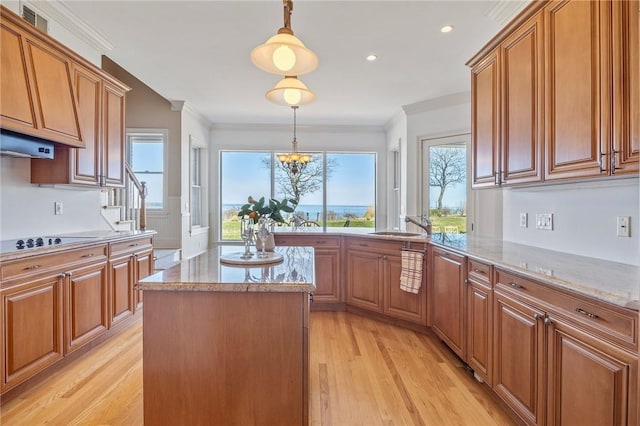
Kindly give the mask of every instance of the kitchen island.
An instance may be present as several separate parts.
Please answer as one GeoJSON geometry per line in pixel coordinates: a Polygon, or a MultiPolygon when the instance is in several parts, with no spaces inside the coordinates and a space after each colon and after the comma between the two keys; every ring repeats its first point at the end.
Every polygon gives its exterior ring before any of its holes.
{"type": "Polygon", "coordinates": [[[145,279],[136,288],[144,292],[143,329],[143,383],[145,424],[306,425],[308,419],[309,297],[315,290],[314,250],[307,247],[277,247],[275,253],[283,257],[280,263],[248,266],[223,264],[220,258],[233,252],[243,251],[239,246],[222,246],[145,279]]]}

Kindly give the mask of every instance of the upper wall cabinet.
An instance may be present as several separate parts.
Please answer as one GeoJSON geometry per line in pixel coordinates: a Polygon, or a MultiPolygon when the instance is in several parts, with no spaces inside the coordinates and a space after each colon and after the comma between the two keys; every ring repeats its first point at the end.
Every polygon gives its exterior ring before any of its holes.
{"type": "Polygon", "coordinates": [[[2,21],[0,25],[1,29],[0,104],[0,127],[76,147],[84,147],[80,126],[77,106],[72,86],[72,64],[69,56],[57,43],[2,6],[1,13],[2,21]]]}
{"type": "Polygon", "coordinates": [[[467,64],[472,67],[472,167],[474,188],[637,173],[640,154],[640,103],[638,21],[638,0],[585,2],[578,0],[540,0],[532,3],[467,64]],[[488,63],[497,68],[491,72],[498,82],[492,82],[481,74],[489,72],[488,63]]]}

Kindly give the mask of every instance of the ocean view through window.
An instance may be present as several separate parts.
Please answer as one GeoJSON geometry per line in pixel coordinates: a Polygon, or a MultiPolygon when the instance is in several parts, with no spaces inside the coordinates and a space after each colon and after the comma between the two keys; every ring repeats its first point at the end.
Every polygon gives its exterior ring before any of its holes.
{"type": "Polygon", "coordinates": [[[238,215],[237,213],[251,195],[256,201],[260,198],[292,199],[298,202],[294,212],[282,214],[285,220],[284,226],[292,226],[294,219],[304,227],[341,228],[346,226],[360,228],[375,228],[376,186],[376,153],[353,153],[311,152],[312,160],[301,173],[293,174],[279,163],[276,156],[279,152],[233,151],[220,151],[220,240],[240,240],[238,215]],[[251,176],[250,181],[246,177],[248,172],[251,176]]]}

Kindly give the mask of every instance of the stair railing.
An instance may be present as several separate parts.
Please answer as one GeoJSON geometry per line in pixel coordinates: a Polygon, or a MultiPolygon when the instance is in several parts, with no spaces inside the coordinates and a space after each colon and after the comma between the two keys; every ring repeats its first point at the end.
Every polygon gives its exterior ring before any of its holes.
{"type": "Polygon", "coordinates": [[[133,221],[134,224],[133,229],[145,231],[146,227],[146,199],[148,192],[146,182],[140,182],[135,175],[128,163],[125,163],[125,188],[118,192],[122,198],[119,203],[123,206],[123,221],[133,221]]]}

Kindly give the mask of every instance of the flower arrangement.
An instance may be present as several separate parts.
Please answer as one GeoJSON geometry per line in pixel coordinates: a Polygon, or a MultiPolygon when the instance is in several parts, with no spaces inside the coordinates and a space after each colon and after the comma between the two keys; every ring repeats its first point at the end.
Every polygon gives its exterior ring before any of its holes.
{"type": "Polygon", "coordinates": [[[262,217],[268,217],[276,223],[285,223],[284,219],[282,216],[282,212],[290,213],[294,211],[298,203],[293,199],[284,199],[281,201],[274,199],[269,199],[268,204],[265,205],[265,197],[261,197],[257,202],[252,196],[248,196],[248,203],[242,206],[237,216],[241,218],[247,216],[252,219],[255,224],[262,217]]]}

